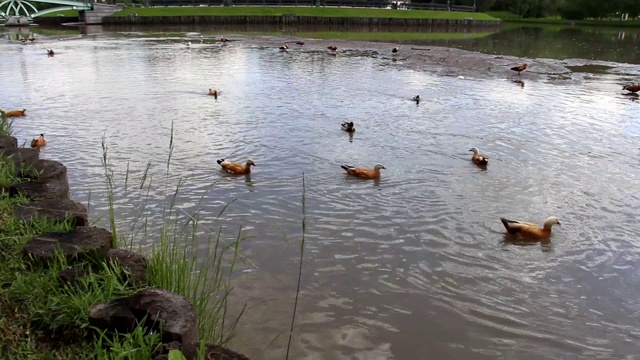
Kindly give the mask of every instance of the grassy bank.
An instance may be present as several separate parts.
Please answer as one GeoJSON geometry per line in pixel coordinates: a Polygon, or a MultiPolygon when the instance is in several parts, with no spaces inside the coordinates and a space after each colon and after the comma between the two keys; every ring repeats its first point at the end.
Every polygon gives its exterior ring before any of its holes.
{"type": "Polygon", "coordinates": [[[61,10],[63,11],[59,11],[42,15],[42,17],[54,17],[58,16],[71,17],[79,17],[79,11],[75,10],[61,10]]]}
{"type": "Polygon", "coordinates": [[[371,9],[355,8],[320,7],[173,7],[151,8],[135,8],[131,7],[116,13],[112,16],[127,16],[133,13],[143,17],[152,16],[281,16],[285,14],[295,14],[299,16],[322,17],[387,18],[430,19],[441,19],[462,20],[466,18],[489,21],[497,19],[485,13],[412,10],[371,9]]]}
{"type": "Polygon", "coordinates": [[[505,23],[541,24],[558,25],[569,25],[592,26],[615,27],[640,27],[640,20],[634,20],[622,21],[616,18],[597,20],[593,19],[587,20],[569,20],[563,19],[559,16],[550,16],[542,18],[523,18],[515,14],[508,12],[488,12],[487,14],[495,18],[501,19],[505,23]]]}
{"type": "MultiPolygon", "coordinates": [[[[168,199],[162,215],[159,233],[147,233],[153,222],[141,215],[126,231],[118,228],[114,218],[113,195],[119,180],[115,177],[109,162],[108,149],[104,143],[103,163],[109,191],[110,209],[106,219],[113,233],[113,243],[126,248],[141,237],[154,239],[155,246],[147,254],[150,258],[146,283],[135,286],[127,280],[123,270],[114,263],[107,263],[102,260],[69,263],[63,255],[46,264],[35,263],[23,256],[23,247],[33,236],[45,233],[69,231],[72,227],[71,220],[60,223],[43,220],[18,221],[13,215],[14,208],[29,201],[23,197],[0,196],[0,327],[0,353],[4,359],[151,359],[160,342],[158,333],[150,334],[142,326],[128,334],[113,336],[91,327],[88,320],[88,309],[93,304],[107,302],[114,298],[130,294],[145,287],[163,288],[189,298],[197,312],[201,341],[207,343],[224,344],[233,333],[238,317],[228,319],[227,299],[231,289],[231,274],[238,258],[238,248],[241,236],[240,230],[234,243],[221,240],[220,231],[210,231],[199,226],[197,213],[184,216],[174,207],[179,185],[175,189],[173,198],[168,199]],[[89,274],[73,285],[60,282],[58,272],[72,268],[85,270],[89,274]],[[207,234],[209,242],[204,245],[196,234],[207,234]]],[[[4,186],[19,182],[12,162],[0,157],[0,183],[4,186]]],[[[4,118],[0,120],[0,135],[11,135],[11,123],[4,118]]],[[[140,193],[150,187],[150,175],[145,172],[139,182],[140,193]]],[[[127,172],[124,184],[132,180],[127,172]]]]}

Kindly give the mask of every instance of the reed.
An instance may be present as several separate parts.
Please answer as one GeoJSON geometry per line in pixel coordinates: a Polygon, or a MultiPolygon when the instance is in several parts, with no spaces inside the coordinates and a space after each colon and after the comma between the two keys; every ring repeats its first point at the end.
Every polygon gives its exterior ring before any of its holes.
{"type": "MultiPolygon", "coordinates": [[[[154,177],[151,171],[151,164],[147,164],[140,178],[135,216],[125,231],[122,227],[117,229],[115,202],[117,193],[124,193],[130,199],[136,197],[129,191],[129,183],[135,180],[130,172],[129,163],[124,176],[124,186],[118,187],[108,152],[109,148],[103,138],[103,165],[107,184],[108,198],[108,221],[117,237],[118,246],[133,247],[137,244],[140,250],[149,254],[147,283],[151,286],[164,289],[184,296],[192,302],[198,316],[199,329],[202,342],[223,345],[229,341],[246,307],[242,308],[238,316],[229,320],[228,309],[229,299],[232,289],[233,274],[238,262],[251,263],[240,255],[240,245],[243,239],[243,231],[240,226],[232,240],[226,240],[221,227],[215,230],[202,225],[200,210],[189,213],[176,207],[183,184],[181,178],[176,185],[171,185],[171,170],[174,147],[174,128],[172,122],[166,162],[164,168],[164,183],[159,185],[164,188],[165,198],[162,204],[160,218],[154,218],[150,208],[152,185],[154,177]],[[150,251],[141,248],[140,243],[149,238],[153,239],[150,251]]],[[[216,217],[218,221],[233,200],[222,208],[216,217]]]]}

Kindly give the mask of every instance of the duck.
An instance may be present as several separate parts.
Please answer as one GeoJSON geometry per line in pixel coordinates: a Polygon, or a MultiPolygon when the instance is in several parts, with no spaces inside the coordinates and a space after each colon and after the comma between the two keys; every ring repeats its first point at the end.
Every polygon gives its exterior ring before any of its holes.
{"type": "Polygon", "coordinates": [[[0,108],[0,113],[9,118],[10,117],[21,117],[26,115],[26,109],[22,108],[24,109],[19,109],[15,110],[5,111],[1,109],[0,108]]]}
{"type": "Polygon", "coordinates": [[[485,166],[488,164],[489,157],[488,157],[480,152],[478,148],[474,147],[469,150],[469,151],[473,152],[472,159],[473,162],[478,165],[485,166]]]}
{"type": "Polygon", "coordinates": [[[305,42],[304,41],[296,41],[295,45],[296,44],[301,46],[305,45],[305,42]]]}
{"type": "Polygon", "coordinates": [[[413,97],[412,100],[413,101],[419,104],[420,100],[420,97],[421,96],[417,95],[413,97]]]}
{"type": "Polygon", "coordinates": [[[380,173],[380,169],[386,169],[385,165],[380,164],[376,164],[373,169],[352,166],[350,165],[340,165],[349,175],[357,177],[363,179],[379,179],[381,174],[380,173]]]}
{"type": "Polygon", "coordinates": [[[214,96],[214,99],[217,99],[218,95],[218,94],[217,90],[213,89],[210,88],[208,91],[208,95],[214,96]]]}
{"type": "Polygon", "coordinates": [[[544,221],[542,229],[538,224],[519,221],[509,220],[504,218],[500,218],[503,225],[509,234],[514,235],[520,235],[527,238],[538,240],[548,239],[550,237],[553,224],[554,225],[561,225],[557,217],[551,216],[544,221]]]}
{"type": "Polygon", "coordinates": [[[636,92],[640,91],[640,83],[635,83],[637,84],[630,84],[623,86],[622,90],[626,90],[632,93],[638,93],[636,92]]]}
{"type": "Polygon", "coordinates": [[[341,125],[342,130],[351,133],[355,132],[356,128],[355,130],[354,123],[352,122],[343,122],[341,125]]]}
{"type": "Polygon", "coordinates": [[[522,64],[511,68],[511,70],[516,71],[519,76],[521,72],[527,69],[528,64],[526,63],[524,63],[522,64]]]}
{"type": "Polygon", "coordinates": [[[394,47],[392,50],[392,52],[394,55],[398,53],[399,52],[399,48],[398,47],[394,47]]]}
{"type": "Polygon", "coordinates": [[[27,39],[26,38],[22,38],[19,40],[23,43],[26,43],[27,41],[27,39]]]}
{"type": "Polygon", "coordinates": [[[216,161],[221,167],[224,171],[238,175],[247,174],[251,174],[251,166],[256,166],[253,160],[248,159],[244,165],[238,163],[230,162],[224,159],[220,159],[216,161]]]}
{"type": "Polygon", "coordinates": [[[32,42],[36,40],[36,38],[34,37],[30,37],[28,40],[32,42]]]}
{"type": "Polygon", "coordinates": [[[284,44],[283,46],[279,47],[280,51],[284,52],[288,50],[288,44],[284,44]]]}
{"type": "Polygon", "coordinates": [[[47,48],[46,51],[47,49],[47,54],[50,56],[54,56],[55,54],[54,50],[52,49],[47,48]]]}
{"type": "Polygon", "coordinates": [[[44,147],[46,144],[46,139],[44,138],[44,134],[41,134],[37,137],[32,139],[31,143],[31,147],[33,148],[37,148],[44,147]]]}
{"type": "Polygon", "coordinates": [[[220,41],[224,43],[230,40],[226,39],[228,38],[222,37],[221,36],[220,41]]]}
{"type": "Polygon", "coordinates": [[[336,47],[338,46],[332,45],[331,45],[326,48],[332,51],[337,51],[338,48],[336,47]]]}

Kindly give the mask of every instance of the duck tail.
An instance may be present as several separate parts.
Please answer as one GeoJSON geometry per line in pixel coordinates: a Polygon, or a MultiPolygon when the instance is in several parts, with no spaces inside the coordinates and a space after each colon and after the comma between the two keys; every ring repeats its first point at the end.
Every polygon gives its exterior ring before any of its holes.
{"type": "Polygon", "coordinates": [[[519,69],[516,65],[515,67],[512,67],[511,70],[515,71],[519,71],[519,69]]]}
{"type": "Polygon", "coordinates": [[[346,171],[348,171],[351,167],[352,169],[352,166],[346,165],[341,165],[341,169],[342,168],[346,171]]]}
{"type": "Polygon", "coordinates": [[[221,159],[217,160],[217,162],[220,166],[221,164],[221,163],[225,161],[224,159],[221,159]]]}
{"type": "Polygon", "coordinates": [[[502,223],[505,228],[505,229],[510,230],[510,224],[513,223],[517,223],[517,221],[507,220],[509,219],[503,218],[501,217],[500,219],[502,223]]]}

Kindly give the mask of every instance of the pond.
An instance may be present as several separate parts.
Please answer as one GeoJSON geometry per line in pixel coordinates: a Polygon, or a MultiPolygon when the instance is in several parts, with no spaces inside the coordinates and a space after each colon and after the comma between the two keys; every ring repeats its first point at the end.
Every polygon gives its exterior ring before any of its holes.
{"type": "MultiPolygon", "coordinates": [[[[101,141],[105,136],[114,173],[118,224],[128,232],[143,212],[158,224],[165,202],[181,184],[174,203],[183,215],[198,213],[204,226],[232,239],[242,226],[242,254],[251,261],[236,273],[232,298],[237,307],[248,304],[231,347],[255,359],[283,358],[296,288],[303,216],[303,173],[306,219],[306,244],[292,358],[335,359],[625,358],[636,354],[640,334],[640,282],[635,268],[640,258],[640,230],[636,224],[640,201],[636,188],[640,182],[640,103],[622,94],[621,85],[638,79],[635,35],[599,35],[591,48],[583,36],[570,32],[576,41],[519,29],[456,40],[386,38],[381,42],[275,32],[250,33],[185,27],[148,30],[95,28],[63,34],[36,28],[37,41],[25,45],[15,41],[15,32],[0,39],[0,108],[27,108],[28,116],[14,120],[15,134],[21,143],[42,132],[49,141],[41,156],[66,164],[74,199],[90,204],[92,218],[104,224],[107,205],[101,141]],[[500,216],[539,223],[549,216],[559,216],[550,244],[521,245],[506,242],[500,216]],[[257,165],[249,178],[222,174],[215,160],[222,158],[237,161],[252,158],[257,165]],[[346,177],[341,164],[371,167],[377,163],[385,164],[380,182],[346,177]],[[491,158],[486,170],[473,165],[469,148],[478,147],[491,158]],[[354,121],[357,131],[352,137],[339,129],[341,121],[354,121]],[[523,60],[531,66],[519,76],[508,69],[523,60]],[[206,95],[209,88],[219,89],[218,100],[206,95]],[[436,46],[437,44],[480,51],[484,54],[436,46]],[[401,53],[394,57],[389,49],[401,43],[401,53]],[[221,48],[220,35],[235,40],[221,48]],[[292,49],[284,54],[277,48],[287,42],[292,49]],[[326,50],[328,44],[338,45],[337,55],[326,50]],[[410,100],[417,93],[423,99],[418,106],[410,100]],[[145,188],[138,188],[145,173],[149,174],[145,188]],[[45,56],[49,46],[57,51],[54,57],[45,56]],[[303,38],[305,46],[292,45],[303,38]]],[[[151,236],[137,238],[146,247],[158,239],[151,236]]]]}

